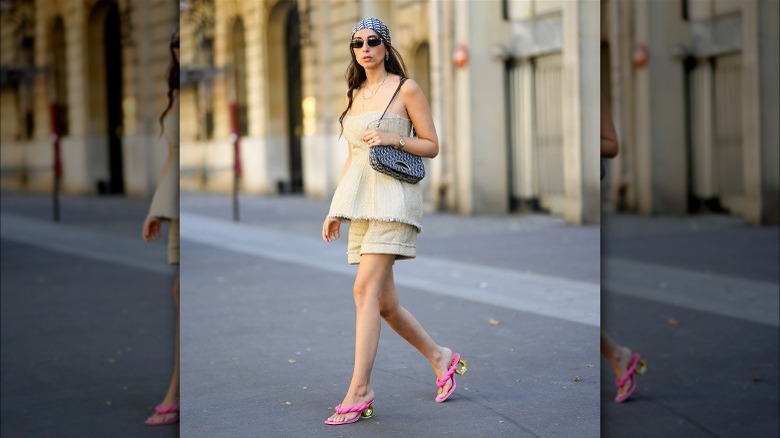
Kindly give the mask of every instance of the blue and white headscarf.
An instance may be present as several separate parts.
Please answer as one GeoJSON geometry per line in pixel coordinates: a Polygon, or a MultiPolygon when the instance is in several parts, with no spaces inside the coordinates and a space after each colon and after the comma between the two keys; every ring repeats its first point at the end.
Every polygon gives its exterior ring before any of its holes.
{"type": "Polygon", "coordinates": [[[358,22],[355,26],[352,31],[352,38],[356,32],[363,29],[370,29],[376,32],[389,44],[391,43],[390,34],[389,30],[385,24],[380,20],[376,18],[364,18],[358,22]]]}

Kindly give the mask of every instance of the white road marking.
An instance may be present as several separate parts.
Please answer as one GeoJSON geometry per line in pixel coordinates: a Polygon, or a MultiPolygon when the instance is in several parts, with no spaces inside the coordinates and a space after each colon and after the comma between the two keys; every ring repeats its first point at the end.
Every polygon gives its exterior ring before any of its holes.
{"type": "Polygon", "coordinates": [[[126,266],[164,274],[171,273],[173,268],[167,264],[165,251],[160,251],[160,247],[147,244],[141,239],[139,226],[139,238],[135,239],[87,229],[71,225],[58,223],[7,213],[0,213],[0,234],[2,238],[40,247],[51,250],[75,255],[99,261],[114,263],[126,266]]]}
{"type": "Polygon", "coordinates": [[[602,260],[602,286],[607,293],[624,295],[759,323],[779,327],[780,323],[780,287],[776,284],[760,282],[714,274],[643,263],[623,259],[607,258],[602,260]]]}
{"type": "MultiPolygon", "coordinates": [[[[437,294],[474,301],[595,326],[600,326],[600,292],[598,284],[571,280],[530,273],[480,266],[427,256],[419,256],[413,261],[400,261],[395,264],[395,277],[397,285],[420,289],[437,294]]],[[[346,264],[346,236],[335,243],[328,244],[314,236],[306,237],[186,212],[181,212],[181,235],[183,239],[253,256],[294,264],[324,271],[354,276],[357,268],[346,264]]]]}

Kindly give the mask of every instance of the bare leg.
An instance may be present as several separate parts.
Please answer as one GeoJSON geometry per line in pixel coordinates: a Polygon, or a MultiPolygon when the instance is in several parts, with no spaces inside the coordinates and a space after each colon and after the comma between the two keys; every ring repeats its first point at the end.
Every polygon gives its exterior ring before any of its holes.
{"type": "MultiPolygon", "coordinates": [[[[341,404],[343,406],[350,406],[365,403],[375,396],[370,386],[370,376],[377,350],[380,332],[380,319],[379,300],[380,292],[387,276],[392,272],[392,265],[396,256],[385,254],[365,254],[361,256],[353,292],[356,308],[356,325],[355,358],[352,380],[346,395],[341,404]]],[[[361,413],[333,414],[330,419],[336,421],[342,421],[354,418],[361,413]]]]}
{"type": "MultiPolygon", "coordinates": [[[[601,331],[601,352],[603,357],[607,359],[617,378],[622,377],[630,361],[633,352],[627,347],[618,345],[607,333],[603,328],[601,331]]],[[[622,387],[618,388],[618,394],[624,393],[628,388],[631,383],[627,382],[622,387]]]]}
{"type": "MultiPolygon", "coordinates": [[[[173,286],[173,296],[176,308],[176,321],[175,344],[175,350],[173,370],[171,380],[165,396],[160,405],[167,406],[179,405],[180,384],[179,383],[179,339],[179,303],[180,279],[178,273],[173,286]]],[[[155,413],[150,418],[156,418],[161,421],[178,414],[171,413],[162,415],[155,413]]]]}
{"type": "MultiPolygon", "coordinates": [[[[416,319],[409,311],[400,305],[392,271],[390,271],[381,290],[380,301],[380,314],[394,331],[418,350],[430,363],[438,379],[446,372],[453,353],[449,348],[438,346],[416,319]]],[[[449,382],[438,390],[441,395],[450,389],[451,383],[449,382]]]]}

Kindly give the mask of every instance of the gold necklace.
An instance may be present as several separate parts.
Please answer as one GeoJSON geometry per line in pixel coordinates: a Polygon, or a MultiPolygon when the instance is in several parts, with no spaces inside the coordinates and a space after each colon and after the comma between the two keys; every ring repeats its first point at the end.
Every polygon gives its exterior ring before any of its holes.
{"type": "Polygon", "coordinates": [[[371,90],[366,81],[365,87],[370,91],[372,91],[371,95],[368,97],[366,97],[367,93],[364,91],[362,96],[364,101],[365,100],[369,100],[373,98],[378,90],[383,84],[387,78],[388,76],[387,71],[385,75],[385,76],[378,86],[377,86],[375,90],[371,90]]]}

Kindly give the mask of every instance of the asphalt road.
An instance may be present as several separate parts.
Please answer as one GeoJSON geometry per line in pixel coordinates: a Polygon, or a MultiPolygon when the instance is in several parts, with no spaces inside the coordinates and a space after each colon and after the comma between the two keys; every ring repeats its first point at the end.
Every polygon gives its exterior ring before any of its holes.
{"type": "Polygon", "coordinates": [[[346,426],[327,426],[322,423],[343,396],[353,367],[354,313],[351,290],[356,268],[346,265],[346,238],[329,245],[318,238],[327,203],[296,198],[242,198],[240,224],[231,222],[230,198],[216,195],[182,195],[184,272],[182,376],[184,407],[181,435],[191,437],[236,436],[292,437],[363,436],[381,437],[446,436],[471,437],[599,436],[599,420],[598,283],[598,227],[567,227],[560,219],[543,216],[470,217],[427,214],[416,260],[396,263],[396,278],[402,302],[438,342],[460,352],[469,363],[469,372],[458,378],[457,392],[444,404],[435,403],[435,376],[424,358],[384,324],[372,380],[376,396],[374,418],[346,426]]]}
{"type": "Polygon", "coordinates": [[[606,364],[602,368],[602,437],[732,437],[777,437],[780,433],[778,367],[780,339],[778,316],[780,251],[778,227],[747,226],[740,219],[726,216],[660,217],[651,218],[626,215],[610,215],[605,218],[602,239],[603,325],[616,341],[640,353],[648,361],[648,372],[638,378],[636,394],[626,403],[614,404],[614,376],[606,364]]]}
{"type": "Polygon", "coordinates": [[[165,243],[144,244],[140,238],[140,229],[148,204],[140,199],[68,197],[63,204],[62,223],[54,224],[51,220],[49,198],[41,196],[2,193],[2,238],[0,242],[0,296],[2,395],[0,402],[0,433],[4,438],[66,436],[93,437],[177,437],[178,425],[152,428],[142,423],[161,400],[169,382],[173,357],[174,310],[171,289],[175,273],[166,263],[165,243]]]}

